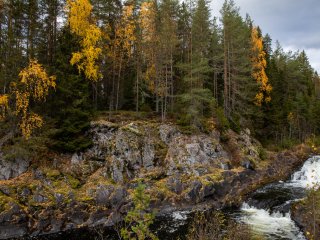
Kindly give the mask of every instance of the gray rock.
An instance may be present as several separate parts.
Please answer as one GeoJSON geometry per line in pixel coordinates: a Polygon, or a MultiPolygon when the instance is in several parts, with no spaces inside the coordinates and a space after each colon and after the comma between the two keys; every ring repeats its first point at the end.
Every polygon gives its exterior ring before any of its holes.
{"type": "Polygon", "coordinates": [[[79,153],[74,153],[71,159],[71,163],[74,164],[80,164],[82,163],[84,159],[83,158],[83,154],[81,153],[77,154],[79,153]]]}
{"type": "Polygon", "coordinates": [[[198,181],[194,181],[191,185],[191,190],[186,194],[185,199],[189,202],[191,202],[196,203],[198,200],[200,195],[200,191],[202,187],[202,183],[198,181]]]}
{"type": "Polygon", "coordinates": [[[8,196],[9,196],[11,192],[9,187],[5,185],[0,185],[0,192],[8,196]]]}
{"type": "Polygon", "coordinates": [[[220,163],[221,169],[226,170],[230,170],[231,168],[231,166],[229,162],[224,163],[222,162],[220,163]]]}
{"type": "Polygon", "coordinates": [[[115,156],[111,156],[111,175],[112,179],[117,183],[122,183],[123,181],[123,175],[122,173],[124,169],[124,160],[115,156]]]}
{"type": "Polygon", "coordinates": [[[162,141],[168,145],[172,141],[173,137],[179,133],[176,127],[171,125],[166,124],[162,124],[159,128],[160,137],[162,141]]]}
{"type": "Polygon", "coordinates": [[[10,239],[22,237],[27,234],[28,229],[26,223],[18,224],[5,223],[0,225],[0,239],[10,239]]]}
{"type": "Polygon", "coordinates": [[[127,195],[127,191],[124,188],[120,187],[121,188],[117,188],[114,192],[110,198],[110,202],[113,208],[117,208],[122,205],[125,200],[127,195]]]}
{"type": "Polygon", "coordinates": [[[181,135],[174,138],[169,146],[165,161],[168,170],[167,175],[175,175],[177,171],[180,167],[181,172],[189,174],[203,175],[194,167],[200,165],[205,168],[207,166],[215,167],[220,168],[220,159],[225,155],[223,150],[216,152],[217,145],[213,143],[212,138],[206,135],[192,136],[185,136],[181,135]]]}
{"type": "Polygon", "coordinates": [[[97,188],[96,193],[96,195],[95,200],[96,198],[96,203],[99,205],[105,206],[109,206],[111,204],[110,201],[110,197],[114,190],[114,187],[111,185],[104,186],[106,185],[101,185],[97,188]]]}
{"type": "Polygon", "coordinates": [[[35,179],[39,180],[43,180],[45,175],[44,174],[38,167],[37,169],[33,170],[33,174],[35,179]]]}
{"type": "Polygon", "coordinates": [[[21,201],[26,201],[29,197],[31,195],[31,191],[26,187],[25,187],[20,191],[18,192],[19,198],[21,201]]]}
{"type": "Polygon", "coordinates": [[[47,201],[48,199],[40,194],[36,194],[33,196],[33,200],[37,203],[42,203],[47,201]]]}
{"type": "Polygon", "coordinates": [[[246,159],[241,162],[241,166],[247,169],[251,170],[255,170],[255,166],[253,162],[248,159],[246,159]]]}
{"type": "Polygon", "coordinates": [[[203,196],[204,198],[209,197],[213,195],[214,195],[215,191],[215,185],[212,183],[208,183],[210,184],[206,184],[203,188],[203,196]]]}
{"type": "Polygon", "coordinates": [[[58,205],[63,203],[65,198],[63,194],[58,193],[54,193],[54,197],[56,202],[58,205]]]}
{"type": "Polygon", "coordinates": [[[181,179],[171,176],[173,177],[169,177],[167,181],[167,186],[169,189],[177,194],[181,194],[184,189],[183,187],[183,183],[182,183],[181,179]]]}
{"type": "Polygon", "coordinates": [[[27,171],[30,164],[30,160],[21,158],[17,158],[9,161],[4,159],[1,152],[0,153],[0,180],[6,180],[17,177],[26,172],[27,171]]]}
{"type": "Polygon", "coordinates": [[[143,150],[144,148],[143,155],[143,165],[146,169],[150,169],[153,168],[154,164],[155,152],[154,145],[146,142],[148,142],[147,138],[145,142],[148,144],[145,144],[143,150]]]}

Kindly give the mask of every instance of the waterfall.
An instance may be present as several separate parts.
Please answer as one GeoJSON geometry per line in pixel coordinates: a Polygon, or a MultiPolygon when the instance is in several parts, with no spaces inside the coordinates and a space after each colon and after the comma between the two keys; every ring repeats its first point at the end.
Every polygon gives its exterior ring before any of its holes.
{"type": "Polygon", "coordinates": [[[318,188],[320,183],[320,156],[316,156],[311,158],[306,161],[301,169],[293,174],[291,181],[288,182],[288,186],[289,185],[296,187],[300,187],[308,189],[315,187],[318,188]]]}
{"type": "Polygon", "coordinates": [[[301,169],[296,172],[292,175],[291,179],[285,182],[280,182],[271,184],[261,189],[248,200],[253,204],[243,203],[239,217],[237,217],[240,221],[251,226],[254,232],[261,234],[267,239],[274,240],[304,240],[305,238],[302,233],[291,218],[289,209],[292,202],[301,198],[301,195],[305,196],[305,191],[311,188],[320,186],[320,156],[316,156],[307,160],[301,168],[301,169]],[[257,205],[261,205],[261,201],[265,201],[264,206],[270,205],[264,209],[254,206],[257,205]],[[277,208],[286,209],[281,212],[276,210],[277,208]],[[282,206],[287,206],[286,208],[282,206]]]}

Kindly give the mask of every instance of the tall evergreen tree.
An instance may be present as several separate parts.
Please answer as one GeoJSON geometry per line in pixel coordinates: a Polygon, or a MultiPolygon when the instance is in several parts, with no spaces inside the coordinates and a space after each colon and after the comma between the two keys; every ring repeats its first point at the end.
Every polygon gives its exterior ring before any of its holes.
{"type": "Polygon", "coordinates": [[[64,28],[57,41],[58,42],[58,46],[56,50],[56,57],[54,62],[53,71],[57,77],[57,88],[55,96],[51,100],[51,108],[55,111],[50,111],[49,115],[55,120],[55,130],[52,134],[53,144],[52,142],[52,147],[60,151],[69,152],[81,151],[91,145],[91,140],[85,134],[89,127],[92,114],[92,107],[90,99],[90,87],[89,82],[85,79],[83,75],[79,75],[77,69],[71,66],[69,62],[72,56],[73,51],[78,48],[77,38],[71,34],[69,28],[64,28]]]}
{"type": "Polygon", "coordinates": [[[201,118],[206,113],[210,112],[211,104],[213,100],[212,93],[209,89],[205,88],[205,84],[211,71],[209,64],[209,60],[208,56],[210,43],[210,21],[209,19],[210,15],[206,0],[198,0],[196,8],[192,17],[191,36],[190,47],[189,45],[190,57],[189,62],[185,63],[180,66],[185,75],[183,79],[187,87],[185,92],[180,97],[182,104],[187,107],[182,110],[188,122],[195,127],[200,128],[201,126],[201,118]]]}

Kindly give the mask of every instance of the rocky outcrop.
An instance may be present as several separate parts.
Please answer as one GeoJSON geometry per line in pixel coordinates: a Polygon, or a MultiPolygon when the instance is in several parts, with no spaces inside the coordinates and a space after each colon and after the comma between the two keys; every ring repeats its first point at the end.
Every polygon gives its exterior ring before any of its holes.
{"type": "Polygon", "coordinates": [[[156,122],[135,121],[130,123],[118,124],[100,120],[91,123],[90,134],[93,140],[93,146],[84,152],[67,155],[55,156],[56,165],[54,169],[50,163],[32,167],[26,173],[19,175],[27,169],[27,164],[16,168],[22,170],[10,175],[6,179],[17,176],[14,180],[0,181],[0,239],[26,235],[35,236],[85,227],[94,227],[98,225],[110,226],[119,221],[132,206],[131,195],[132,190],[136,187],[138,182],[144,182],[151,197],[151,206],[157,208],[160,215],[170,209],[182,209],[220,207],[236,204],[241,201],[244,195],[262,184],[280,177],[284,177],[296,166],[303,161],[294,153],[284,153],[272,156],[273,162],[261,164],[258,151],[260,144],[251,138],[249,131],[238,134],[231,131],[227,132],[222,143],[219,131],[212,129],[207,133],[191,135],[185,134],[175,125],[156,122]]]}
{"type": "Polygon", "coordinates": [[[72,163],[77,163],[93,161],[100,161],[106,163],[105,174],[110,176],[116,182],[122,183],[126,179],[132,179],[139,176],[142,170],[151,171],[158,167],[162,168],[167,176],[181,172],[186,174],[203,175],[205,170],[209,168],[219,168],[228,164],[228,160],[229,156],[220,143],[219,134],[213,131],[212,135],[203,134],[191,136],[183,134],[173,124],[166,124],[142,122],[136,122],[121,126],[105,121],[92,122],[91,133],[93,137],[94,143],[93,147],[80,155],[73,156],[72,163]]]}
{"type": "Polygon", "coordinates": [[[0,180],[6,180],[17,177],[18,176],[27,171],[30,164],[30,160],[22,158],[16,158],[8,160],[5,160],[0,150],[0,180]]]}

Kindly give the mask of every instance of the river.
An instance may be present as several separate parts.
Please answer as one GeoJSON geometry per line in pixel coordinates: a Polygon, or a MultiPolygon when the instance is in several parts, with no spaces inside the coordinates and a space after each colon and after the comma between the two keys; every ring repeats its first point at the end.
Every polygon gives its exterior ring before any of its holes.
{"type": "MultiPolygon", "coordinates": [[[[239,222],[250,226],[253,231],[263,236],[267,240],[304,240],[306,239],[300,229],[291,218],[290,213],[290,207],[293,202],[298,201],[306,196],[308,189],[315,187],[320,183],[320,156],[315,156],[308,159],[300,169],[293,174],[289,180],[276,182],[267,185],[259,189],[250,195],[246,202],[243,203],[240,209],[227,210],[227,215],[239,222]]],[[[175,213],[167,217],[168,222],[161,224],[163,225],[159,231],[162,240],[171,239],[175,239],[177,236],[184,237],[189,218],[188,212],[175,213]]]]}
{"type": "MultiPolygon", "coordinates": [[[[276,182],[269,184],[253,192],[247,200],[242,205],[239,209],[226,210],[225,213],[228,217],[236,221],[247,225],[256,233],[263,236],[265,240],[304,240],[306,239],[300,229],[291,218],[290,213],[290,207],[292,203],[305,197],[309,189],[320,184],[320,156],[315,156],[308,159],[299,170],[292,174],[290,180],[276,182]]],[[[157,217],[152,230],[157,233],[160,240],[164,240],[185,239],[186,234],[194,213],[185,211],[181,212],[179,211],[157,217]]],[[[71,240],[75,239],[79,240],[86,239],[104,239],[113,240],[118,239],[117,235],[108,229],[100,235],[95,232],[84,230],[78,230],[47,237],[39,239],[59,240],[63,239],[67,239],[71,240]]]]}

